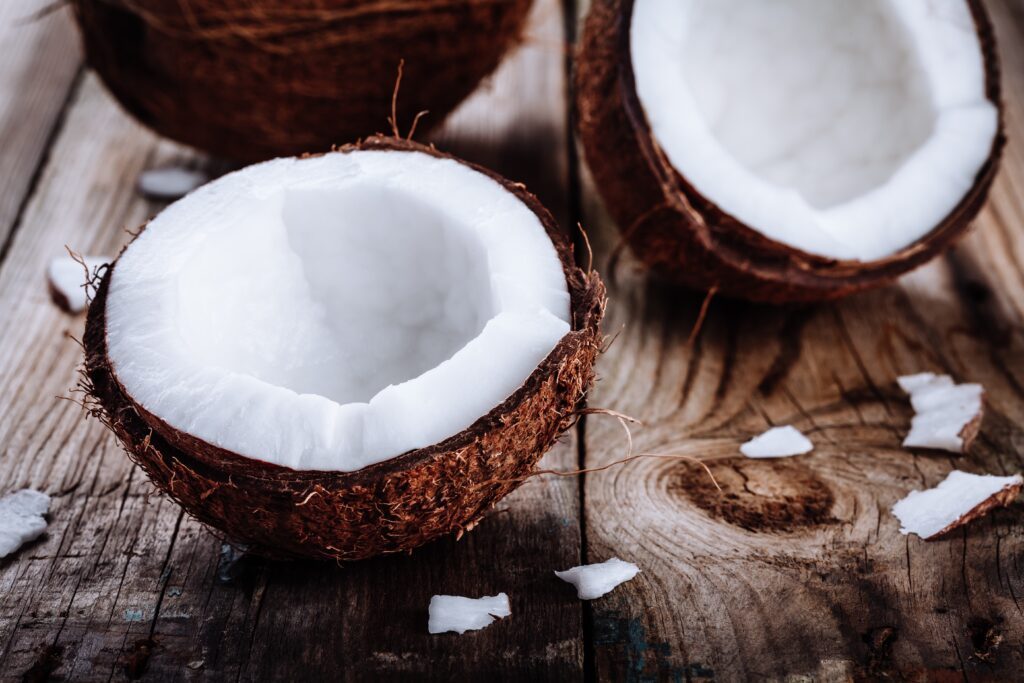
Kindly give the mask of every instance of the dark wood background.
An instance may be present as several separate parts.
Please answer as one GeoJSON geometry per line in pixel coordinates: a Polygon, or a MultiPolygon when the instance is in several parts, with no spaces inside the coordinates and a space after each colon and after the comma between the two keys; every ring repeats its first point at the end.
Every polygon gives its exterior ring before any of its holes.
{"type": "MultiPolygon", "coordinates": [[[[697,469],[684,463],[650,460],[583,477],[532,479],[462,540],[445,539],[410,555],[343,566],[306,563],[276,564],[237,554],[153,489],[102,427],[62,397],[75,380],[82,319],[65,316],[49,303],[43,278],[46,263],[67,245],[83,253],[115,253],[131,229],[162,207],[137,197],[133,184],[140,170],[169,162],[212,163],[156,137],[129,120],[84,67],[67,9],[25,22],[44,0],[0,2],[0,493],[31,485],[54,496],[49,533],[0,565],[0,675],[3,679],[348,680],[778,680],[1020,680],[1024,667],[1024,505],[1020,502],[936,543],[902,536],[888,508],[909,490],[937,484],[951,468],[1007,474],[1024,469],[1024,7],[1022,0],[989,0],[1000,43],[1010,142],[989,206],[961,247],[891,287],[833,305],[769,308],[715,299],[695,345],[686,345],[702,296],[648,281],[627,256],[609,273],[606,258],[617,236],[591,187],[569,131],[568,49],[582,5],[539,0],[524,44],[434,138],[439,145],[528,184],[566,225],[585,224],[612,292],[606,331],[620,335],[602,359],[590,405],[622,411],[645,421],[634,433],[637,449],[703,456],[734,453],[738,443],[772,424],[793,423],[818,445],[809,456],[783,461],[729,460],[712,465],[726,492],[719,496],[697,469]],[[927,369],[985,384],[990,408],[977,446],[963,458],[911,453],[898,447],[911,413],[894,382],[897,375],[927,369]],[[426,607],[432,593],[483,595],[500,591],[510,594],[514,616],[467,636],[426,634],[426,607]],[[615,555],[639,564],[644,573],[603,599],[583,604],[550,571],[615,555]]],[[[544,461],[550,467],[598,466],[624,455],[624,436],[614,419],[590,415],[544,461]]]]}

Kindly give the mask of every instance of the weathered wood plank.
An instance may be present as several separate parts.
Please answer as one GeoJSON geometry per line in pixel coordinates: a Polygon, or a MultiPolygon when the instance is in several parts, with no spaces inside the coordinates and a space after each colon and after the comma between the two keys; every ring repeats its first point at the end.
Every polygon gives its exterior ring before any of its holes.
{"type": "MultiPolygon", "coordinates": [[[[979,472],[1008,473],[1024,470],[1024,314],[1024,224],[1021,220],[1024,195],[1024,59],[1020,4],[993,2],[1003,59],[1011,142],[992,199],[973,234],[953,253],[887,289],[833,305],[770,308],[716,299],[694,347],[686,345],[703,296],[649,281],[626,256],[615,273],[606,331],[624,330],[601,362],[592,402],[646,421],[634,434],[637,450],[708,456],[735,454],[738,444],[771,424],[795,424],[817,443],[813,454],[786,461],[725,460],[710,465],[725,491],[719,495],[700,469],[686,463],[648,460],[587,477],[584,492],[586,547],[589,562],[615,555],[639,563],[644,573],[592,607],[597,676],[608,680],[733,680],[807,675],[823,680],[888,677],[1011,680],[1024,671],[1024,529],[1021,502],[943,540],[929,543],[901,535],[888,508],[910,489],[936,485],[953,466],[979,472]],[[898,445],[909,424],[910,408],[894,383],[897,374],[932,369],[986,384],[990,411],[977,447],[961,458],[907,452],[898,445]]],[[[590,417],[585,427],[586,465],[603,465],[622,456],[620,427],[590,417]]],[[[619,237],[585,183],[584,219],[605,258],[619,237]]]]}
{"type": "MultiPolygon", "coordinates": [[[[114,666],[79,668],[95,640],[83,636],[99,625],[133,620],[138,609],[121,585],[139,556],[161,562],[171,538],[149,530],[165,518],[176,519],[179,511],[158,499],[148,500],[149,488],[99,425],[85,419],[76,404],[58,399],[74,384],[81,351],[69,335],[81,335],[81,320],[66,317],[49,302],[44,276],[47,260],[63,254],[65,244],[84,253],[113,253],[128,238],[125,228],[139,224],[156,209],[136,196],[133,179],[147,164],[184,156],[173,146],[158,144],[155,138],[124,118],[91,76],[84,82],[72,104],[67,124],[55,145],[0,273],[0,305],[11,322],[0,339],[0,386],[9,398],[0,411],[1,457],[0,486],[5,491],[30,485],[54,494],[52,524],[46,538],[0,566],[0,670],[13,675],[27,670],[49,647],[62,648],[60,673],[76,678],[108,677],[114,666]]],[[[145,584],[129,581],[127,588],[145,584]]]]}
{"type": "MultiPolygon", "coordinates": [[[[527,483],[461,541],[445,539],[411,555],[341,567],[308,563],[274,564],[254,558],[234,558],[232,550],[158,494],[97,423],[84,420],[76,405],[58,399],[74,381],[80,351],[64,331],[79,335],[82,321],[65,317],[49,303],[42,278],[46,262],[67,244],[82,252],[111,253],[129,238],[123,229],[137,225],[158,208],[136,197],[133,182],[141,168],[191,156],[131,123],[90,76],[84,80],[0,272],[0,305],[11,322],[0,337],[0,388],[8,398],[0,407],[0,492],[33,485],[55,495],[49,534],[0,566],[0,678],[16,678],[34,667],[71,680],[106,680],[144,671],[147,678],[298,680],[321,676],[351,680],[420,678],[569,679],[579,677],[583,664],[582,610],[573,595],[549,574],[580,559],[579,491],[572,479],[537,480],[527,483]],[[490,594],[509,592],[515,616],[482,632],[463,636],[426,634],[426,607],[432,593],[490,594]]],[[[568,172],[561,14],[557,0],[540,2],[527,45],[450,121],[438,143],[536,188],[564,220],[568,172]]],[[[577,446],[571,437],[547,456],[546,465],[568,469],[577,463],[577,446]]]]}
{"type": "Polygon", "coordinates": [[[80,60],[77,41],[67,11],[38,18],[32,18],[49,3],[44,0],[0,3],[0,43],[3,47],[3,58],[0,62],[0,139],[4,142],[0,157],[0,245],[5,245],[16,222],[25,197],[42,162],[44,152],[67,101],[72,84],[79,70],[80,60]]]}
{"type": "MultiPolygon", "coordinates": [[[[599,678],[734,678],[809,673],[825,678],[928,671],[968,678],[1010,678],[1021,669],[1023,576],[1019,560],[1024,543],[1019,504],[945,541],[929,544],[899,536],[887,507],[908,489],[936,483],[951,466],[999,472],[1021,470],[1024,290],[1022,146],[1015,143],[1024,74],[1020,5],[992,3],[1002,39],[1012,141],[989,209],[964,247],[895,287],[835,306],[769,309],[718,300],[694,349],[685,346],[701,297],[648,282],[624,262],[618,272],[607,331],[625,330],[602,362],[603,380],[591,401],[645,418],[636,447],[701,455],[732,453],[738,441],[772,423],[794,423],[820,444],[813,455],[784,463],[718,463],[714,471],[733,498],[721,499],[696,468],[650,460],[586,478],[587,559],[617,555],[641,563],[645,573],[588,611],[599,678]],[[894,375],[927,367],[986,383],[993,407],[977,450],[963,459],[907,454],[897,446],[910,412],[892,382],[894,375]],[[984,638],[991,628],[1005,640],[987,652],[984,638]]],[[[345,678],[580,677],[583,646],[579,604],[547,572],[579,558],[578,489],[570,480],[532,481],[462,541],[443,541],[412,555],[341,568],[239,559],[174,505],[156,495],[98,425],[82,422],[75,405],[54,400],[73,380],[78,351],[61,333],[81,326],[50,307],[41,280],[44,263],[67,243],[83,251],[110,251],[127,239],[120,228],[135,225],[156,208],[136,198],[131,185],[139,168],[186,154],[128,123],[90,78],[84,83],[0,272],[0,308],[8,319],[0,345],[0,491],[32,484],[57,495],[50,534],[13,559],[0,562],[0,677],[14,679],[35,665],[74,680],[108,679],[146,668],[147,677],[275,679],[334,674],[345,678]],[[482,593],[501,590],[512,594],[515,617],[478,635],[429,637],[425,633],[425,604],[432,592],[482,593]]],[[[526,182],[564,219],[569,212],[558,6],[549,1],[539,12],[533,43],[452,119],[439,144],[526,182]]],[[[586,428],[586,464],[602,464],[623,455],[618,425],[591,417],[586,428]]],[[[603,254],[615,238],[587,189],[585,216],[603,254]]],[[[568,469],[576,462],[571,441],[549,455],[548,464],[568,469]]]]}

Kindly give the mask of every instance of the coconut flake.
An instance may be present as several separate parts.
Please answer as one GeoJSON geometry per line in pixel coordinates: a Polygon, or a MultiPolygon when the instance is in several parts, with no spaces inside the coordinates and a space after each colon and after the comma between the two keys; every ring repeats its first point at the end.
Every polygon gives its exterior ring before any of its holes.
{"type": "Polygon", "coordinates": [[[901,523],[900,533],[905,534],[913,533],[928,541],[982,516],[995,507],[1008,505],[1016,498],[1024,484],[1024,479],[1020,474],[1009,476],[980,475],[954,470],[935,488],[912,492],[893,506],[891,510],[901,523]]]}
{"type": "Polygon", "coordinates": [[[632,579],[640,570],[636,565],[616,558],[612,558],[604,562],[574,567],[564,571],[554,571],[557,577],[575,586],[579,598],[585,600],[600,598],[622,583],[632,579]]]}
{"type": "Polygon", "coordinates": [[[477,630],[485,628],[495,621],[495,618],[503,618],[511,615],[510,603],[507,595],[503,592],[493,596],[487,596],[475,599],[461,596],[443,595],[433,595],[429,605],[428,631],[432,634],[450,632],[464,633],[469,630],[477,630]]]}
{"type": "Polygon", "coordinates": [[[96,270],[111,261],[110,257],[94,256],[82,256],[83,263],[69,256],[54,258],[48,267],[47,274],[51,297],[56,305],[66,312],[73,314],[80,312],[86,307],[89,281],[96,270]]]}
{"type": "Polygon", "coordinates": [[[983,407],[983,387],[979,384],[955,384],[949,376],[929,373],[898,377],[899,386],[909,395],[915,414],[912,420],[911,429],[903,442],[903,446],[946,450],[955,453],[962,453],[968,448],[976,435],[981,423],[983,407]]]}
{"type": "Polygon", "coordinates": [[[0,559],[13,553],[26,543],[39,537],[47,527],[47,523],[43,517],[49,510],[50,498],[47,494],[31,489],[23,489],[0,498],[0,559]]]}
{"type": "Polygon", "coordinates": [[[173,200],[181,197],[207,182],[209,178],[207,174],[201,171],[180,166],[168,166],[144,171],[139,175],[137,184],[139,192],[149,198],[163,200],[173,200]]]}
{"type": "Polygon", "coordinates": [[[774,427],[751,439],[740,446],[741,453],[750,458],[769,458],[788,457],[810,452],[813,448],[813,443],[794,427],[787,425],[786,426],[774,427]]]}

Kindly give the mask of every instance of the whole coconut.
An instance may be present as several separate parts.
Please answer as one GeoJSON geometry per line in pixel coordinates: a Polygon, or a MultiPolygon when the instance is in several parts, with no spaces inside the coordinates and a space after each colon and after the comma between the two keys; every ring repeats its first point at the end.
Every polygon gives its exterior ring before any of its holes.
{"type": "Polygon", "coordinates": [[[327,149],[333,145],[378,132],[387,126],[398,65],[404,59],[405,71],[397,111],[398,123],[407,127],[419,111],[430,110],[423,124],[437,124],[495,68],[508,48],[518,41],[532,0],[144,0],[72,0],[88,61],[122,105],[141,122],[161,134],[219,156],[246,162],[327,149]]]}

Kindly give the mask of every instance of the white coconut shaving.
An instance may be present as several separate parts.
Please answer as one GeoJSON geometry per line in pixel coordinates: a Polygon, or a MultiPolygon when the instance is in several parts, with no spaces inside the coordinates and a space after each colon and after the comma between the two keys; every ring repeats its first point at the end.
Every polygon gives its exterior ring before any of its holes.
{"type": "Polygon", "coordinates": [[[1007,505],[1016,497],[1024,483],[1024,478],[1019,474],[1011,476],[980,475],[954,470],[935,488],[912,492],[893,506],[891,510],[901,523],[900,532],[905,535],[912,533],[928,540],[981,516],[993,507],[1007,505]]]}
{"type": "Polygon", "coordinates": [[[636,0],[632,12],[630,48],[637,94],[653,134],[671,163],[700,194],[760,234],[807,252],[840,259],[872,260],[886,257],[922,238],[947,217],[971,188],[990,153],[998,128],[998,110],[987,97],[982,48],[967,0],[636,0]]]}
{"type": "Polygon", "coordinates": [[[167,166],[144,171],[138,176],[137,186],[140,193],[149,198],[161,200],[173,200],[182,197],[207,182],[209,178],[207,174],[199,170],[178,166],[167,166]]]}
{"type": "Polygon", "coordinates": [[[588,600],[600,598],[621,584],[634,578],[641,570],[634,564],[614,557],[604,562],[573,567],[567,570],[554,572],[557,577],[575,586],[579,599],[588,600]]]}
{"type": "Polygon", "coordinates": [[[43,516],[49,511],[50,498],[47,494],[31,489],[23,489],[0,498],[0,558],[4,558],[18,550],[23,545],[39,537],[47,529],[47,523],[43,516]]]}
{"type": "Polygon", "coordinates": [[[81,312],[86,307],[89,295],[88,284],[96,270],[111,261],[110,257],[92,256],[83,256],[81,262],[69,256],[55,258],[51,261],[47,270],[47,277],[53,299],[60,308],[72,314],[81,312]]]}
{"type": "Polygon", "coordinates": [[[132,398],[171,427],[237,454],[300,470],[352,471],[442,441],[466,429],[514,393],[570,330],[570,297],[561,260],[540,219],[525,203],[492,178],[461,163],[418,152],[365,150],[300,159],[280,159],[252,166],[206,184],[160,213],[120,257],[111,275],[106,307],[108,354],[116,376],[132,398]]]}
{"type": "Polygon", "coordinates": [[[448,632],[464,633],[469,630],[477,630],[487,627],[497,619],[511,616],[511,611],[508,596],[503,592],[493,596],[487,596],[475,599],[461,596],[443,595],[433,595],[429,604],[428,632],[432,634],[448,632]]]}
{"type": "Polygon", "coordinates": [[[788,457],[807,453],[813,450],[813,444],[807,437],[794,427],[787,425],[772,428],[742,444],[740,448],[741,453],[749,458],[775,458],[788,457]]]}
{"type": "Polygon", "coordinates": [[[979,384],[957,384],[948,376],[929,373],[898,377],[899,386],[910,396],[911,404],[915,412],[910,431],[903,442],[903,446],[938,449],[962,454],[965,446],[965,437],[972,430],[976,431],[981,419],[983,407],[983,387],[979,384]]]}

